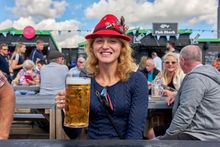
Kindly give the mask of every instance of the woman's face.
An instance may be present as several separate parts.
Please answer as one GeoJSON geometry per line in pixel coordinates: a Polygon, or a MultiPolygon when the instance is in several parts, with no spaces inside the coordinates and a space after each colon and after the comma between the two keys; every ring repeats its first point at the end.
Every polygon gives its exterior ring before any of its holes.
{"type": "Polygon", "coordinates": [[[175,57],[171,56],[167,56],[167,57],[164,61],[164,66],[165,70],[167,70],[169,72],[175,72],[178,66],[177,59],[175,57]]]}
{"type": "Polygon", "coordinates": [[[25,67],[26,73],[27,74],[32,74],[33,72],[34,67],[32,65],[28,65],[25,67]]]}
{"type": "Polygon", "coordinates": [[[27,46],[23,45],[22,46],[20,49],[21,53],[25,53],[26,51],[26,47],[27,46]]]}
{"type": "Polygon", "coordinates": [[[95,55],[99,62],[100,63],[111,64],[117,62],[120,55],[120,54],[122,47],[122,42],[117,38],[109,36],[102,36],[94,39],[93,46],[93,51],[95,55]]]}

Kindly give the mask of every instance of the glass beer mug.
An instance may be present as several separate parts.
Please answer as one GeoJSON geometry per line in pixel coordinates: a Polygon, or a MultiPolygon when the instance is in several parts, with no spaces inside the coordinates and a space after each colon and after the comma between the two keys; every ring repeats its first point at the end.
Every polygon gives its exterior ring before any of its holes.
{"type": "Polygon", "coordinates": [[[66,98],[65,109],[64,126],[69,127],[76,128],[80,128],[87,127],[88,125],[89,119],[90,99],[90,89],[91,79],[87,77],[75,77],[74,75],[68,74],[66,80],[66,98]]]}
{"type": "Polygon", "coordinates": [[[152,99],[159,100],[163,94],[162,80],[160,79],[155,79],[152,83],[151,93],[151,97],[152,99]]]}

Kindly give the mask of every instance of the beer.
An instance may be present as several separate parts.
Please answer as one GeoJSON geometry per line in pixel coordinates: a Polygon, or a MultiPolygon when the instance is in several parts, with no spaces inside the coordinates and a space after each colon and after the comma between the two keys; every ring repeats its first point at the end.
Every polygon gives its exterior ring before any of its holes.
{"type": "Polygon", "coordinates": [[[64,125],[68,127],[78,128],[87,127],[88,125],[89,118],[90,100],[90,78],[78,77],[67,77],[66,82],[66,97],[65,112],[64,125]]]}

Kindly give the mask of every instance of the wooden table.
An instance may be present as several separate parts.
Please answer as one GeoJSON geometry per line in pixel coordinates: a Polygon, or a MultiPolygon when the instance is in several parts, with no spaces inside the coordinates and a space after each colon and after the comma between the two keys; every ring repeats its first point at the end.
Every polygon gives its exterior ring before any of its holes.
{"type": "Polygon", "coordinates": [[[172,105],[168,106],[165,100],[167,98],[165,97],[164,96],[160,98],[157,100],[152,99],[149,95],[148,109],[172,109],[172,105]]]}
{"type": "MultiPolygon", "coordinates": [[[[61,139],[65,138],[64,136],[62,127],[61,122],[61,117],[60,110],[58,109],[56,109],[55,102],[55,96],[53,95],[41,95],[37,94],[35,95],[17,95],[16,98],[16,108],[36,109],[49,109],[50,113],[50,139],[61,139]]],[[[172,107],[173,106],[168,106],[164,100],[162,99],[160,100],[149,100],[148,107],[148,109],[171,109],[172,107]]]]}
{"type": "Polygon", "coordinates": [[[21,90],[34,91],[39,91],[40,90],[40,86],[39,85],[37,86],[28,86],[16,85],[18,86],[13,86],[14,90],[21,90]]]}
{"type": "Polygon", "coordinates": [[[0,141],[0,146],[5,147],[216,147],[220,146],[220,142],[218,141],[194,141],[190,140],[186,141],[180,140],[133,140],[111,140],[113,139],[105,140],[35,140],[37,139],[33,140],[28,139],[30,140],[14,140],[0,141]]]}
{"type": "Polygon", "coordinates": [[[61,121],[61,114],[59,109],[56,109],[55,100],[54,101],[55,97],[54,95],[40,95],[36,94],[38,95],[16,95],[16,108],[33,109],[49,109],[49,120],[50,124],[49,135],[50,139],[62,139],[61,135],[62,130],[61,121]]]}

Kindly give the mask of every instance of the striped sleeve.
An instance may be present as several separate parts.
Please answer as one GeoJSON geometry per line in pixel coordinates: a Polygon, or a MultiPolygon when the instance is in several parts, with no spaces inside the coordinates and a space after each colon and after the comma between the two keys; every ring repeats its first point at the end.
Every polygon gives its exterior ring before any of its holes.
{"type": "Polygon", "coordinates": [[[5,84],[7,80],[5,76],[4,76],[2,72],[0,72],[0,87],[1,87],[5,84]]]}

